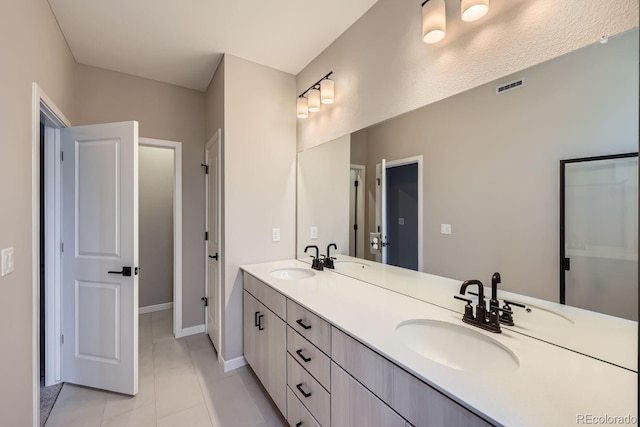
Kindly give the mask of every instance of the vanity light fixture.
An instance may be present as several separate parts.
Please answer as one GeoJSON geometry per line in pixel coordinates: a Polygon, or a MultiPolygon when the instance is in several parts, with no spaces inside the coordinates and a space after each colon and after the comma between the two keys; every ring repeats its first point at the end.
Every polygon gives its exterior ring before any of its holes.
{"type": "Polygon", "coordinates": [[[332,104],[334,101],[335,90],[334,81],[328,78],[334,73],[330,72],[298,96],[297,103],[297,118],[308,118],[309,113],[319,112],[321,108],[321,104],[332,104]]]}
{"type": "Polygon", "coordinates": [[[485,16],[488,11],[489,5],[489,0],[461,0],[461,17],[463,21],[468,22],[472,22],[477,20],[485,16]]]}
{"type": "Polygon", "coordinates": [[[297,100],[297,117],[300,118],[308,118],[309,113],[307,101],[307,98],[301,97],[300,96],[297,100]]]}
{"type": "Polygon", "coordinates": [[[422,4],[422,33],[423,41],[428,44],[436,43],[440,41],[445,37],[446,29],[446,13],[445,0],[425,0],[422,4]]]}

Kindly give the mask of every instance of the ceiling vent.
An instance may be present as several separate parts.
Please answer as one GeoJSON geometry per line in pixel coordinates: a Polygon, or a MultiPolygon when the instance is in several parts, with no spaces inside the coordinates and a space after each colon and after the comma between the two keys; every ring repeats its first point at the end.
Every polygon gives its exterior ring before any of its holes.
{"type": "Polygon", "coordinates": [[[498,95],[517,88],[520,87],[524,86],[525,82],[524,78],[518,80],[501,85],[496,87],[496,95],[498,95]]]}

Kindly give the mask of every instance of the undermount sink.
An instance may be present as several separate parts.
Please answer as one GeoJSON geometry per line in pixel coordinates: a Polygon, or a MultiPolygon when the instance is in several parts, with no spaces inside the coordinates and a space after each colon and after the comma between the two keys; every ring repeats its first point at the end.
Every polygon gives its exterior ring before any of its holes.
{"type": "Polygon", "coordinates": [[[519,363],[517,356],[506,347],[497,341],[468,327],[440,321],[424,319],[416,319],[400,323],[396,328],[396,332],[404,345],[420,355],[439,364],[458,370],[472,372],[509,372],[518,369],[519,363]]]}
{"type": "Polygon", "coordinates": [[[278,269],[271,272],[270,275],[275,278],[286,280],[298,280],[310,278],[316,274],[313,271],[301,268],[284,268],[282,269],[278,269]]]}
{"type": "Polygon", "coordinates": [[[369,265],[363,262],[347,260],[335,260],[333,265],[337,268],[339,267],[343,267],[362,268],[369,267],[369,265]]]}

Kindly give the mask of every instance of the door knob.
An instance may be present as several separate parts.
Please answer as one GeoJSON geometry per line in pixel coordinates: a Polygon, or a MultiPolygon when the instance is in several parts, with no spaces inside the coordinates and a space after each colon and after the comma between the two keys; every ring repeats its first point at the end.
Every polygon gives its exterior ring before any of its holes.
{"type": "Polygon", "coordinates": [[[128,277],[132,276],[132,267],[122,267],[122,270],[120,271],[108,271],[108,274],[120,274],[126,277],[128,277]]]}
{"type": "Polygon", "coordinates": [[[209,255],[209,258],[213,259],[218,260],[218,253],[215,253],[215,255],[209,255]]]}

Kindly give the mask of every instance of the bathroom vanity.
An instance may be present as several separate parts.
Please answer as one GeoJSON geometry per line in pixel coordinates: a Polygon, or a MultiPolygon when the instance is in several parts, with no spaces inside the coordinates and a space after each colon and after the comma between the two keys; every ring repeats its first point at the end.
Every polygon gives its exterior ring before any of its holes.
{"type": "Polygon", "coordinates": [[[294,260],[244,266],[244,334],[245,358],[291,426],[457,426],[509,425],[556,426],[574,425],[582,414],[637,417],[637,372],[583,355],[505,328],[498,335],[462,323],[459,312],[331,271],[314,271],[308,264],[294,260]]]}

